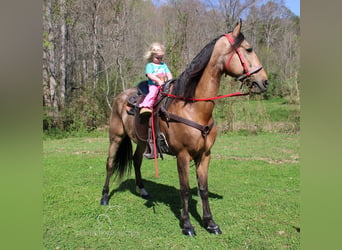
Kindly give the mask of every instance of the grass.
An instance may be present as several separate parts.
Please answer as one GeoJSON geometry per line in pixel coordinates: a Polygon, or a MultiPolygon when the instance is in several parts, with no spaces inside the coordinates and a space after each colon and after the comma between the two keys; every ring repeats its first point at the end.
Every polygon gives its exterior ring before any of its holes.
{"type": "Polygon", "coordinates": [[[268,100],[258,100],[262,97],[258,96],[253,98],[249,97],[241,97],[233,99],[223,99],[214,111],[216,120],[218,122],[220,131],[234,131],[234,132],[242,130],[277,133],[298,133],[300,129],[300,106],[296,104],[290,104],[286,99],[280,98],[275,98],[268,100]]]}
{"type": "Polygon", "coordinates": [[[152,201],[143,200],[134,193],[135,188],[133,174],[121,183],[111,182],[112,195],[109,206],[99,206],[101,192],[105,176],[105,164],[108,139],[103,137],[93,138],[74,138],[44,141],[43,210],[43,240],[45,249],[226,249],[299,249],[300,228],[299,213],[299,148],[298,135],[261,133],[248,136],[233,134],[219,136],[212,151],[212,158],[209,174],[210,205],[215,221],[220,225],[223,235],[209,235],[201,225],[201,207],[196,185],[195,168],[191,166],[190,181],[192,194],[190,205],[191,222],[195,227],[197,235],[194,239],[182,235],[179,225],[180,208],[179,185],[174,156],[166,156],[164,161],[159,160],[159,179],[155,178],[153,160],[144,160],[142,172],[146,188],[153,197],[152,201]]]}

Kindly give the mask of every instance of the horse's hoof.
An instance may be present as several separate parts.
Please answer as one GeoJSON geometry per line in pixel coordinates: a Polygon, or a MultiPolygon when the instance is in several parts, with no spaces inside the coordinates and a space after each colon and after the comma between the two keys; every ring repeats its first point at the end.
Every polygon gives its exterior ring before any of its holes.
{"type": "Polygon", "coordinates": [[[182,233],[187,236],[193,237],[197,235],[196,234],[194,228],[184,228],[183,230],[182,228],[182,233]]]}
{"type": "Polygon", "coordinates": [[[137,185],[136,187],[136,191],[142,198],[147,200],[151,200],[151,197],[145,188],[139,188],[137,185]]]}
{"type": "Polygon", "coordinates": [[[106,200],[101,199],[100,205],[107,205],[110,203],[106,200]]]}
{"type": "Polygon", "coordinates": [[[218,235],[221,234],[222,234],[222,232],[218,226],[214,227],[207,227],[206,229],[209,233],[218,235]]]}
{"type": "Polygon", "coordinates": [[[109,203],[108,197],[102,197],[100,204],[101,205],[108,205],[109,203]]]}

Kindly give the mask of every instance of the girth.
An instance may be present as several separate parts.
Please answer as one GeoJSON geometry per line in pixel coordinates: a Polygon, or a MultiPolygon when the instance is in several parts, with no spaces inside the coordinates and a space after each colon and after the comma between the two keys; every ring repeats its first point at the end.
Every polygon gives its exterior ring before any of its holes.
{"type": "Polygon", "coordinates": [[[160,112],[162,118],[164,118],[167,123],[171,122],[179,122],[185,124],[189,126],[197,129],[201,131],[203,137],[206,139],[207,135],[209,134],[211,130],[214,125],[214,121],[209,125],[202,125],[195,122],[181,117],[169,112],[163,107],[161,107],[159,112],[160,112]]]}

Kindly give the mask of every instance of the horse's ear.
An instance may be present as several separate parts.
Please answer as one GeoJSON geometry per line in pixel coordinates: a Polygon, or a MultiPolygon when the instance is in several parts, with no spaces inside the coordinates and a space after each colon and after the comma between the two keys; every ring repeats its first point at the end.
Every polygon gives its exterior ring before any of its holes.
{"type": "Polygon", "coordinates": [[[238,23],[237,21],[235,28],[233,30],[232,35],[235,37],[237,37],[241,30],[242,24],[242,20],[241,17],[238,23]]]}

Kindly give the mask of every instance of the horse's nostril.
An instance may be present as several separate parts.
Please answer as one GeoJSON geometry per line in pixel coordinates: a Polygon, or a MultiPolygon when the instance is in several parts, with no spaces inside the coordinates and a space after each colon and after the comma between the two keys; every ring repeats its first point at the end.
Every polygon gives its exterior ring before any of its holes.
{"type": "Polygon", "coordinates": [[[268,80],[265,80],[263,84],[266,89],[268,86],[268,80]]]}

